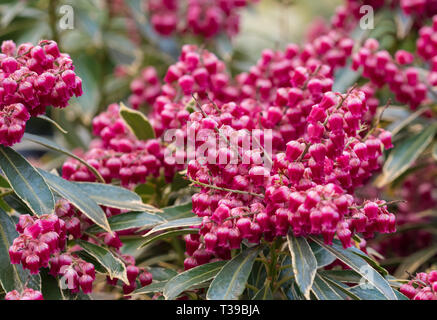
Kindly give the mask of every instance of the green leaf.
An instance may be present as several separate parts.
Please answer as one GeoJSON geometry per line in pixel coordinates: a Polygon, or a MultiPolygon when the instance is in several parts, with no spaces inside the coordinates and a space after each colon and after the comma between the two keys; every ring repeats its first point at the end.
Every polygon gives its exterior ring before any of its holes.
{"type": "MultiPolygon", "coordinates": [[[[365,300],[384,300],[385,298],[381,293],[372,286],[368,284],[361,284],[350,288],[349,291],[359,297],[360,299],[365,300]]],[[[394,290],[395,293],[399,301],[400,300],[409,300],[408,298],[398,291],[394,290]]]]}
{"type": "Polygon", "coordinates": [[[32,211],[35,215],[49,214],[54,211],[54,198],[52,193],[40,173],[23,157],[12,149],[4,146],[0,146],[0,167],[5,175],[9,183],[17,195],[32,211]]]}
{"type": "Polygon", "coordinates": [[[325,277],[323,279],[334,288],[336,288],[338,293],[343,294],[344,294],[344,298],[345,300],[347,296],[348,297],[354,300],[360,300],[360,299],[357,295],[350,291],[350,287],[338,281],[325,277]]]}
{"type": "Polygon", "coordinates": [[[437,143],[436,141],[433,145],[432,150],[432,155],[435,161],[437,161],[437,143]]]}
{"type": "Polygon", "coordinates": [[[390,154],[383,168],[383,174],[376,180],[377,187],[382,187],[393,181],[409,168],[414,161],[416,160],[432,141],[437,129],[437,125],[432,125],[419,133],[408,138],[396,146],[395,148],[390,154]]]}
{"type": "Polygon", "coordinates": [[[226,263],[226,261],[218,261],[199,266],[188,270],[179,274],[175,277],[169,280],[166,285],[163,292],[164,296],[167,300],[172,300],[176,298],[181,293],[190,289],[194,286],[201,283],[205,282],[214,278],[217,274],[223,267],[226,263]]]}
{"type": "MultiPolygon", "coordinates": [[[[45,115],[39,115],[37,118],[44,120],[54,125],[58,130],[64,134],[65,134],[69,133],[59,124],[54,120],[50,118],[45,115]]],[[[32,134],[28,134],[28,135],[32,135],[33,136],[32,134]]],[[[26,136],[26,133],[25,134],[26,136]]]]}
{"type": "Polygon", "coordinates": [[[319,270],[318,272],[321,276],[325,277],[342,282],[347,283],[359,283],[362,279],[362,278],[359,274],[352,270],[319,270]]]}
{"type": "Polygon", "coordinates": [[[176,220],[178,219],[192,217],[196,215],[192,212],[192,203],[191,201],[189,202],[184,204],[166,207],[161,210],[163,210],[163,214],[161,216],[168,221],[176,220]]]}
{"type": "Polygon", "coordinates": [[[79,157],[73,153],[55,143],[55,142],[40,136],[34,135],[29,133],[25,133],[23,137],[25,139],[34,143],[41,145],[50,149],[64,154],[77,160],[84,165],[95,175],[98,180],[104,183],[105,182],[103,178],[99,172],[85,160],[79,157]]]}
{"type": "Polygon", "coordinates": [[[14,290],[22,291],[27,281],[27,287],[37,290],[41,290],[41,279],[40,275],[30,275],[29,271],[22,268],[22,265],[11,264],[8,250],[15,238],[19,236],[18,232],[15,229],[15,224],[11,218],[7,213],[0,209],[0,286],[7,292],[14,290]]]}
{"type": "Polygon", "coordinates": [[[152,234],[162,231],[174,229],[184,227],[188,227],[197,226],[201,224],[202,223],[202,219],[201,218],[196,216],[197,217],[184,218],[166,222],[155,227],[146,234],[145,233],[144,237],[148,237],[152,234]]]}
{"type": "Polygon", "coordinates": [[[149,244],[156,241],[166,239],[177,237],[183,235],[190,234],[194,234],[199,232],[199,230],[195,228],[185,228],[181,229],[173,230],[157,234],[153,234],[148,236],[144,239],[145,241],[140,245],[139,249],[144,247],[149,244]]]}
{"type": "Polygon", "coordinates": [[[301,237],[295,237],[290,230],[287,236],[287,240],[289,249],[292,257],[292,261],[293,271],[296,281],[301,291],[306,298],[310,300],[310,290],[316,274],[318,265],[315,257],[311,248],[305,238],[301,237]]]}
{"type": "Polygon", "coordinates": [[[117,278],[124,282],[124,283],[129,284],[127,276],[126,267],[124,263],[118,258],[113,255],[110,251],[105,248],[86,241],[76,240],[77,244],[81,247],[98,261],[107,271],[111,279],[117,278]]]}
{"type": "Polygon", "coordinates": [[[143,140],[154,139],[156,136],[153,128],[149,121],[144,114],[136,110],[131,109],[126,107],[123,103],[120,103],[120,115],[123,120],[133,133],[139,140],[143,140]]]}
{"type": "Polygon", "coordinates": [[[166,281],[174,277],[178,274],[175,270],[167,268],[159,267],[153,267],[149,269],[149,271],[152,275],[154,280],[159,281],[166,281]]]}
{"type": "Polygon", "coordinates": [[[395,300],[397,299],[392,289],[386,279],[385,279],[362,258],[350,250],[346,250],[336,244],[331,245],[327,245],[320,239],[312,236],[311,239],[315,242],[329,251],[353,270],[359,274],[379,291],[383,294],[386,299],[395,300]]]}
{"type": "Polygon", "coordinates": [[[107,184],[84,182],[75,182],[76,186],[77,184],[81,190],[88,194],[88,196],[99,204],[102,205],[113,208],[123,209],[137,211],[145,211],[154,213],[157,212],[162,212],[162,211],[150,205],[142,203],[141,198],[136,193],[124,188],[107,184]]]}
{"type": "Polygon", "coordinates": [[[209,300],[236,300],[244,292],[249,275],[256,257],[257,257],[261,247],[257,246],[245,250],[228,262],[226,264],[215,277],[210,286],[207,292],[206,298],[209,300]]]}
{"type": "MultiPolygon", "coordinates": [[[[112,231],[117,231],[126,230],[134,228],[151,228],[155,226],[164,222],[164,219],[157,215],[145,212],[128,212],[113,216],[108,218],[108,222],[112,231]]],[[[102,229],[95,225],[86,230],[87,232],[94,233],[102,232],[102,229]]]]}
{"type": "Polygon", "coordinates": [[[317,267],[320,268],[324,267],[330,264],[336,260],[336,257],[324,248],[320,246],[317,243],[313,242],[309,243],[311,250],[312,250],[317,261],[317,267]]]}
{"type": "Polygon", "coordinates": [[[60,177],[42,170],[39,170],[48,183],[52,190],[70,202],[79,210],[85,215],[89,218],[100,227],[106,231],[111,232],[111,230],[105,213],[99,205],[93,200],[76,184],[66,180],[60,177]]]}
{"type": "Polygon", "coordinates": [[[48,273],[48,270],[49,269],[45,268],[40,270],[41,280],[41,293],[43,294],[44,300],[64,300],[64,296],[62,290],[59,285],[59,280],[48,273]]]}
{"type": "Polygon", "coordinates": [[[158,292],[162,292],[167,283],[167,281],[156,281],[146,286],[136,290],[128,295],[143,294],[154,293],[158,292]]]}
{"type": "Polygon", "coordinates": [[[273,295],[273,294],[269,285],[264,285],[255,295],[252,299],[253,300],[274,300],[273,295]]]}
{"type": "Polygon", "coordinates": [[[318,300],[344,300],[345,298],[345,294],[336,287],[331,284],[328,282],[322,277],[317,273],[314,280],[311,290],[315,296],[318,300]]]}
{"type": "Polygon", "coordinates": [[[437,246],[430,246],[414,253],[408,257],[404,259],[395,272],[394,276],[398,278],[407,278],[409,274],[413,273],[421,266],[430,259],[437,254],[437,246]]]}

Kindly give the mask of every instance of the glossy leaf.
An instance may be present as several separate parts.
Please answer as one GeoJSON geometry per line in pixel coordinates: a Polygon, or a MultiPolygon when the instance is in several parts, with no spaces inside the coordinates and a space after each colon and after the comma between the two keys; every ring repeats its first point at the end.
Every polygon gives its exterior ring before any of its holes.
{"type": "Polygon", "coordinates": [[[124,282],[124,283],[129,284],[127,277],[126,268],[125,264],[118,258],[111,253],[108,249],[86,241],[78,240],[76,242],[87,252],[97,260],[106,270],[109,274],[110,278],[117,278],[124,282]]]}
{"type": "Polygon", "coordinates": [[[317,273],[314,280],[311,290],[318,300],[344,300],[345,296],[345,294],[336,287],[331,284],[328,282],[322,277],[317,273]]]}
{"type": "Polygon", "coordinates": [[[150,284],[144,287],[140,288],[129,294],[129,295],[144,294],[153,293],[162,292],[167,283],[167,281],[155,281],[150,284]]]}
{"type": "Polygon", "coordinates": [[[248,248],[243,251],[227,263],[216,276],[212,282],[207,292],[206,298],[209,300],[236,300],[244,292],[249,275],[256,257],[257,257],[261,247],[257,246],[256,247],[248,248]]]}
{"type": "MultiPolygon", "coordinates": [[[[128,212],[113,216],[108,218],[108,222],[112,231],[117,231],[126,230],[134,228],[151,228],[155,226],[164,222],[165,220],[157,215],[145,212],[128,212]]],[[[96,225],[88,229],[87,228],[87,232],[94,233],[104,231],[96,225]]]]}
{"type": "Polygon", "coordinates": [[[346,250],[339,246],[335,244],[331,245],[327,245],[320,239],[316,237],[311,237],[312,240],[328,250],[344,263],[350,267],[353,270],[359,274],[379,291],[383,294],[386,299],[395,300],[397,299],[392,289],[386,279],[385,279],[362,258],[357,255],[350,250],[346,250]]]}
{"type": "Polygon", "coordinates": [[[144,114],[139,111],[133,109],[127,108],[124,104],[120,103],[120,115],[123,120],[133,133],[139,140],[143,140],[154,139],[156,136],[153,128],[149,121],[144,114]]]}
{"type": "Polygon", "coordinates": [[[145,241],[141,244],[140,248],[142,248],[151,243],[156,241],[165,239],[169,239],[183,235],[190,234],[194,234],[199,232],[199,230],[194,228],[184,228],[182,229],[172,230],[165,232],[156,234],[152,234],[148,236],[144,239],[145,241]]]}
{"type": "Polygon", "coordinates": [[[98,226],[107,231],[111,232],[109,224],[105,213],[99,205],[93,200],[89,197],[87,193],[82,190],[78,185],[72,182],[66,180],[56,175],[46,172],[42,170],[39,170],[48,183],[51,189],[62,197],[66,199],[70,202],[85,215],[98,225],[98,226]]]}
{"type": "Polygon", "coordinates": [[[376,182],[378,187],[382,187],[393,181],[409,168],[414,161],[419,157],[432,141],[437,129],[437,125],[431,125],[419,133],[411,136],[397,145],[396,145],[394,149],[390,154],[383,168],[383,173],[376,182]]]}
{"type": "Polygon", "coordinates": [[[318,265],[316,258],[308,243],[306,239],[302,237],[295,237],[290,230],[287,236],[287,240],[289,249],[292,257],[292,263],[294,276],[297,283],[301,291],[306,298],[309,299],[310,290],[316,274],[318,265]]]}
{"type": "Polygon", "coordinates": [[[202,223],[202,219],[196,216],[197,217],[185,218],[179,219],[166,222],[155,227],[146,234],[145,237],[147,237],[158,232],[179,228],[186,227],[197,226],[201,224],[202,223]]]}
{"type": "Polygon", "coordinates": [[[38,171],[23,157],[11,148],[0,146],[0,167],[9,183],[17,195],[32,211],[35,215],[49,214],[53,212],[54,208],[54,199],[53,195],[44,179],[38,171]]]}
{"type": "Polygon", "coordinates": [[[192,203],[191,201],[189,202],[184,204],[166,207],[162,209],[164,214],[160,215],[168,221],[174,220],[191,217],[194,217],[195,215],[192,211],[192,203]]]}
{"type": "Polygon", "coordinates": [[[223,267],[226,263],[226,261],[218,261],[198,266],[188,270],[179,274],[175,277],[169,280],[166,285],[163,292],[164,296],[167,300],[173,300],[183,292],[189,290],[194,286],[201,283],[205,282],[214,278],[217,274],[223,267]]]}
{"type": "Polygon", "coordinates": [[[317,267],[320,268],[324,267],[330,264],[336,260],[336,258],[334,255],[324,248],[320,246],[317,243],[313,242],[309,243],[309,244],[317,261],[317,267]]]}

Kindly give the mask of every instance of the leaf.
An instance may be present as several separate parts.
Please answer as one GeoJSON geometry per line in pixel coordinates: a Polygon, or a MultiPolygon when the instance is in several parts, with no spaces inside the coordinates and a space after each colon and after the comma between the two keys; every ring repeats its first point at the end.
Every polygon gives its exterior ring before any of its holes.
{"type": "Polygon", "coordinates": [[[319,270],[318,272],[321,276],[325,277],[345,283],[359,283],[362,279],[362,278],[359,274],[352,270],[319,270]]]}
{"type": "Polygon", "coordinates": [[[416,160],[432,141],[437,129],[437,125],[432,125],[419,133],[406,139],[402,143],[397,145],[395,149],[391,152],[383,168],[383,174],[376,180],[377,187],[382,187],[393,181],[409,168],[414,161],[416,160]]]}
{"type": "Polygon", "coordinates": [[[75,182],[75,184],[79,186],[81,190],[88,194],[88,196],[99,204],[102,205],[113,208],[123,209],[137,211],[145,211],[154,213],[157,212],[162,212],[162,211],[150,205],[142,203],[141,199],[136,193],[124,188],[107,184],[96,183],[86,182],[75,182]]]}
{"type": "Polygon", "coordinates": [[[404,259],[395,272],[394,275],[397,278],[402,278],[406,279],[408,277],[408,273],[412,274],[422,265],[427,261],[437,254],[437,246],[432,246],[423,249],[415,253],[404,259]]]}
{"type": "Polygon", "coordinates": [[[54,211],[54,199],[53,195],[44,179],[38,171],[23,157],[12,149],[4,146],[0,146],[0,166],[9,183],[17,195],[32,211],[35,215],[49,214],[54,211]]]}
{"type": "Polygon", "coordinates": [[[15,224],[9,215],[0,208],[0,286],[7,292],[14,290],[22,291],[27,281],[27,287],[37,290],[41,290],[41,279],[40,275],[30,275],[29,271],[22,268],[22,265],[11,264],[8,250],[15,238],[19,236],[18,232],[15,229],[15,224]]]}
{"type": "MultiPolygon", "coordinates": [[[[126,230],[134,228],[151,228],[165,221],[164,219],[157,215],[145,212],[128,212],[117,215],[109,217],[108,220],[109,225],[112,231],[117,231],[126,230]]],[[[102,229],[95,225],[86,230],[87,232],[94,233],[102,232],[102,229]]]]}
{"type": "MultiPolygon", "coordinates": [[[[59,124],[54,120],[50,118],[45,115],[40,115],[36,117],[43,120],[44,120],[54,125],[58,130],[64,134],[65,134],[69,133],[59,124]]],[[[33,137],[33,134],[29,134],[27,135],[32,135],[33,137]]],[[[25,134],[26,136],[26,133],[25,134]]]]}
{"type": "Polygon", "coordinates": [[[81,247],[98,261],[107,271],[111,279],[115,278],[119,279],[128,285],[129,283],[127,276],[126,267],[124,263],[120,259],[116,257],[107,249],[89,242],[80,240],[76,240],[77,244],[81,247]]]}
{"type": "Polygon", "coordinates": [[[45,268],[40,270],[41,282],[41,293],[43,294],[44,300],[64,300],[64,296],[62,292],[62,290],[59,285],[59,280],[48,273],[48,270],[49,269],[45,268]]]}
{"type": "Polygon", "coordinates": [[[328,278],[325,277],[324,280],[328,283],[334,288],[336,288],[338,293],[344,294],[346,299],[346,296],[353,299],[354,300],[360,300],[360,298],[355,294],[350,291],[348,286],[342,283],[332,279],[328,278]]]}
{"type": "Polygon", "coordinates": [[[166,222],[155,227],[146,234],[145,233],[144,237],[148,237],[150,235],[161,231],[179,228],[184,227],[188,227],[197,226],[201,224],[202,223],[202,219],[201,218],[196,216],[197,217],[184,218],[166,222]]]}
{"type": "Polygon", "coordinates": [[[152,235],[145,238],[145,240],[138,249],[142,248],[151,243],[159,240],[177,237],[183,235],[190,234],[194,234],[199,232],[199,230],[195,228],[183,228],[185,229],[180,229],[168,231],[163,233],[155,234],[157,235],[153,234],[152,235]]]}
{"type": "Polygon", "coordinates": [[[111,232],[111,231],[106,215],[100,206],[93,200],[76,184],[66,180],[60,177],[42,170],[39,170],[48,183],[52,190],[70,202],[79,210],[90,219],[99,226],[106,231],[111,232]]]}
{"type": "Polygon", "coordinates": [[[163,291],[165,286],[167,283],[167,281],[156,281],[146,286],[136,290],[128,295],[143,294],[151,293],[162,292],[163,291]]]}
{"type": "Polygon", "coordinates": [[[261,249],[261,247],[258,246],[250,248],[243,251],[227,263],[216,276],[212,282],[207,292],[206,297],[209,300],[235,300],[242,294],[245,289],[247,281],[256,257],[261,249]]]}
{"type": "Polygon", "coordinates": [[[153,267],[149,269],[149,271],[152,275],[154,280],[159,281],[166,281],[174,277],[178,274],[175,270],[161,267],[153,267]]]}
{"type": "Polygon", "coordinates": [[[123,103],[120,103],[120,115],[121,117],[132,132],[139,140],[143,140],[154,139],[156,136],[153,128],[149,121],[144,114],[136,110],[131,109],[126,107],[123,103]]]}
{"type": "Polygon", "coordinates": [[[273,295],[273,294],[269,285],[265,285],[260,289],[252,299],[253,300],[274,300],[273,295]]]}
{"type": "Polygon", "coordinates": [[[214,278],[217,274],[223,267],[226,263],[226,261],[218,261],[195,267],[179,274],[175,277],[169,280],[166,285],[163,292],[164,296],[167,300],[173,300],[183,292],[188,290],[194,286],[201,283],[205,282],[214,278]]]}
{"type": "Polygon", "coordinates": [[[330,264],[336,260],[336,257],[324,248],[320,246],[317,243],[313,242],[309,243],[311,250],[312,250],[317,261],[317,267],[320,268],[324,267],[330,264]]]}
{"type": "MultiPolygon", "coordinates": [[[[349,291],[359,297],[360,299],[365,300],[383,300],[385,299],[383,295],[377,290],[375,288],[368,284],[361,284],[350,288],[349,291]]],[[[409,300],[408,298],[398,291],[394,290],[395,293],[399,301],[400,300],[409,300]]]]}
{"type": "Polygon", "coordinates": [[[350,250],[346,250],[339,246],[335,244],[331,245],[326,245],[323,241],[318,238],[312,236],[311,239],[315,242],[329,251],[353,270],[359,274],[379,291],[383,294],[386,299],[395,300],[397,299],[392,289],[387,281],[374,269],[362,258],[354,253],[350,250]]]}
{"type": "Polygon", "coordinates": [[[437,161],[437,141],[436,141],[433,146],[432,149],[432,155],[435,161],[437,161]]]}
{"type": "Polygon", "coordinates": [[[337,287],[333,286],[317,273],[314,280],[311,290],[318,300],[344,300],[345,296],[345,294],[341,291],[339,291],[337,287]]]}
{"type": "Polygon", "coordinates": [[[103,178],[99,172],[85,160],[81,158],[73,153],[55,143],[55,142],[41,136],[34,135],[29,133],[24,133],[24,134],[23,138],[34,143],[44,146],[50,149],[64,154],[77,160],[84,165],[95,175],[98,180],[104,183],[105,182],[103,178]]]}
{"type": "Polygon", "coordinates": [[[292,261],[293,271],[296,281],[301,291],[306,298],[310,300],[310,291],[315,275],[317,271],[317,261],[315,257],[311,248],[305,238],[301,237],[295,237],[290,230],[287,236],[287,240],[289,249],[292,257],[292,261]]]}
{"type": "Polygon", "coordinates": [[[163,210],[163,214],[161,216],[168,221],[195,216],[195,215],[192,211],[192,203],[191,201],[185,204],[184,204],[166,207],[161,210],[163,210]]]}

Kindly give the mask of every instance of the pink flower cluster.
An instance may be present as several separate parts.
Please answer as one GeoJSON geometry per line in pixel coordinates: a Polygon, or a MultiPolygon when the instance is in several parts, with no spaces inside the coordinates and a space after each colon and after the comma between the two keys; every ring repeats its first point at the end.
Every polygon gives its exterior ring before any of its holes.
{"type": "Polygon", "coordinates": [[[24,289],[21,293],[16,290],[11,291],[6,294],[5,299],[6,300],[44,300],[41,292],[33,289],[31,288],[24,288],[24,289]]]}
{"type": "Polygon", "coordinates": [[[415,278],[409,281],[408,284],[401,285],[400,292],[402,293],[410,299],[413,300],[437,300],[437,270],[433,270],[427,274],[423,272],[417,274],[415,278]]]}
{"type": "Polygon", "coordinates": [[[404,67],[412,64],[414,58],[412,54],[406,51],[400,50],[396,52],[394,60],[388,52],[384,50],[378,51],[379,43],[374,39],[368,39],[362,48],[354,55],[352,67],[355,71],[362,67],[362,76],[369,79],[376,87],[381,87],[387,84],[390,90],[394,93],[396,98],[399,102],[409,104],[414,111],[427,97],[427,86],[419,80],[419,70],[414,67],[404,67]]]}
{"type": "Polygon", "coordinates": [[[248,4],[258,2],[258,0],[186,0],[182,1],[172,0],[152,0],[145,2],[146,10],[150,17],[151,23],[155,31],[161,35],[166,36],[170,36],[176,32],[193,34],[194,35],[200,35],[206,38],[210,38],[222,32],[226,33],[229,36],[233,36],[239,32],[239,11],[248,4]]]}
{"type": "Polygon", "coordinates": [[[142,106],[153,105],[156,99],[161,93],[161,84],[156,71],[155,67],[145,67],[141,72],[140,76],[136,78],[131,82],[130,86],[131,94],[128,100],[133,109],[138,109],[142,106]]]}
{"type": "Polygon", "coordinates": [[[22,264],[24,269],[28,269],[32,275],[39,273],[39,269],[43,267],[47,267],[50,259],[50,256],[64,249],[66,238],[66,230],[64,221],[58,218],[55,214],[50,215],[43,215],[38,218],[27,215],[21,215],[15,229],[21,234],[14,241],[9,250],[10,259],[12,264],[22,264]]]}
{"type": "Polygon", "coordinates": [[[45,113],[46,107],[50,105],[62,108],[67,106],[69,99],[74,95],[79,97],[82,93],[82,80],[75,74],[73,63],[68,54],[60,53],[55,41],[42,40],[35,46],[29,43],[24,43],[17,47],[13,41],[4,41],[1,46],[0,61],[0,144],[10,146],[20,141],[23,135],[26,123],[30,116],[37,116],[45,113]]]}

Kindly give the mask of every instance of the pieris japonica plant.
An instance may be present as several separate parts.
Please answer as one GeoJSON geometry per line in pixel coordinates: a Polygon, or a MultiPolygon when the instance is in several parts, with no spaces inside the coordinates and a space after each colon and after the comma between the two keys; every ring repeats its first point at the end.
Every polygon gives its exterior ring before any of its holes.
{"type": "MultiPolygon", "coordinates": [[[[436,134],[437,46],[432,35],[437,29],[437,8],[433,0],[411,1],[345,1],[328,21],[317,20],[300,43],[283,43],[280,48],[265,48],[254,64],[236,72],[212,44],[224,34],[230,39],[238,34],[241,11],[259,1],[110,1],[107,16],[125,21],[125,39],[143,60],[117,61],[122,52],[100,46],[99,62],[112,64],[111,73],[104,76],[106,65],[98,72],[103,77],[96,83],[93,64],[86,64],[81,51],[76,62],[55,40],[42,40],[34,44],[3,40],[0,57],[0,226],[2,234],[0,250],[0,284],[5,300],[90,299],[98,295],[113,299],[190,299],[437,300],[437,283],[435,233],[435,208],[437,203],[436,134]],[[96,104],[92,116],[77,123],[90,137],[75,148],[62,146],[50,138],[24,131],[33,118],[54,126],[55,134],[69,141],[80,135],[64,131],[63,124],[74,130],[64,114],[85,107],[84,103],[96,104]],[[361,32],[362,5],[372,6],[377,21],[396,24],[398,32],[388,41],[384,32],[361,32]],[[30,142],[65,156],[53,166],[20,154],[21,142],[30,142]],[[110,91],[116,91],[118,80],[128,89],[121,99],[111,99],[110,91]],[[175,54],[161,46],[157,38],[180,47],[175,54]],[[204,39],[208,46],[185,42],[193,36],[204,39]],[[100,90],[97,104],[93,90],[100,90]],[[154,51],[160,58],[147,58],[154,51]]],[[[121,25],[107,18],[100,29],[106,42],[121,25]]],[[[52,38],[61,39],[61,34],[52,26],[52,38]]]]}

